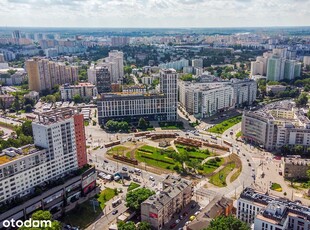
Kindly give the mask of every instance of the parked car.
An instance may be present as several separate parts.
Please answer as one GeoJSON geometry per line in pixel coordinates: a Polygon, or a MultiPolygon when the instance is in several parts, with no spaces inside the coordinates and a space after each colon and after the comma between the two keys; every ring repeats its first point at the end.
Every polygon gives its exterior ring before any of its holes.
{"type": "Polygon", "coordinates": [[[174,223],[170,225],[170,229],[172,229],[178,224],[174,223]]]}
{"type": "Polygon", "coordinates": [[[127,168],[126,167],[122,167],[123,172],[124,171],[127,171],[127,168]]]}
{"type": "Polygon", "coordinates": [[[155,179],[152,175],[151,177],[150,175],[149,180],[154,181],[155,181],[155,179]]]}
{"type": "Polygon", "coordinates": [[[113,212],[112,210],[112,215],[116,215],[118,212],[118,210],[114,210],[113,212]]]}

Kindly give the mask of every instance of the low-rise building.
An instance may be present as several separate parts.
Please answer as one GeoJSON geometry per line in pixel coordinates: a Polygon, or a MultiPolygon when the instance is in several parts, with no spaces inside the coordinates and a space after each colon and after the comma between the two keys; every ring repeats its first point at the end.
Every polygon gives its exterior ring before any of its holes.
{"type": "Polygon", "coordinates": [[[36,102],[39,100],[39,93],[35,91],[32,91],[27,94],[23,96],[25,97],[23,98],[28,98],[36,102]]]}
{"type": "Polygon", "coordinates": [[[181,211],[184,207],[190,203],[192,196],[193,192],[192,187],[192,182],[175,176],[168,175],[163,182],[163,191],[157,194],[150,197],[145,201],[141,205],[141,221],[145,221],[151,224],[153,229],[168,229],[167,223],[171,220],[173,215],[181,211]]]}
{"type": "Polygon", "coordinates": [[[11,107],[14,102],[15,98],[15,97],[9,94],[3,94],[1,95],[0,96],[0,100],[1,106],[5,109],[7,109],[11,107]]]}
{"type": "Polygon", "coordinates": [[[75,99],[74,98],[74,96],[78,95],[83,99],[91,99],[97,96],[97,90],[96,86],[90,83],[80,83],[77,85],[72,85],[66,84],[60,87],[61,96],[62,100],[66,101],[75,99]]]}
{"type": "Polygon", "coordinates": [[[238,200],[237,207],[237,218],[249,224],[250,225],[254,224],[254,230],[271,230],[269,229],[278,230],[282,230],[293,229],[291,230],[309,229],[310,225],[310,208],[309,208],[298,203],[274,196],[270,196],[264,193],[258,192],[251,188],[246,188],[241,194],[238,200]]]}
{"type": "Polygon", "coordinates": [[[267,93],[269,92],[273,92],[271,93],[277,94],[278,92],[282,92],[286,90],[287,87],[282,85],[267,85],[266,88],[267,93]]]}
{"type": "Polygon", "coordinates": [[[308,178],[307,174],[307,170],[309,170],[310,168],[310,159],[303,159],[297,156],[294,156],[290,157],[286,157],[282,159],[283,168],[283,172],[284,178],[289,179],[306,179],[308,178]]]}
{"type": "Polygon", "coordinates": [[[230,198],[221,197],[217,196],[206,206],[196,218],[196,219],[189,224],[186,228],[188,230],[197,230],[206,229],[209,225],[211,221],[215,218],[219,216],[227,216],[232,214],[233,210],[233,200],[229,199],[230,198]]]}

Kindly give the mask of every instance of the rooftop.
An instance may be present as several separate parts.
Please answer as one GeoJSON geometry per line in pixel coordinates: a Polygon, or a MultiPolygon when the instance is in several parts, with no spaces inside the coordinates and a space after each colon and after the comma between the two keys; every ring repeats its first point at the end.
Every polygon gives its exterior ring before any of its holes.
{"type": "Polygon", "coordinates": [[[45,124],[49,124],[65,120],[72,117],[73,115],[77,114],[77,112],[75,108],[71,107],[60,107],[62,108],[53,109],[53,110],[40,113],[36,113],[34,114],[38,115],[38,120],[36,120],[36,123],[45,124]]]}
{"type": "Polygon", "coordinates": [[[9,162],[13,161],[22,157],[32,154],[41,150],[41,149],[33,145],[27,145],[19,148],[11,147],[4,149],[0,154],[0,165],[5,164],[9,162]]]}

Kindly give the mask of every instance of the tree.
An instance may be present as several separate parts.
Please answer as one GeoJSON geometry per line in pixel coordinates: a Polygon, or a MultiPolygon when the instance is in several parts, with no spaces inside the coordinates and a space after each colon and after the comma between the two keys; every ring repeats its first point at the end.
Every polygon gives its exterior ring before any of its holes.
{"type": "Polygon", "coordinates": [[[131,74],[132,72],[132,68],[129,66],[125,66],[124,69],[124,73],[127,74],[131,74]]]}
{"type": "Polygon", "coordinates": [[[245,223],[238,219],[232,216],[227,216],[229,217],[223,216],[219,216],[211,221],[209,226],[205,230],[245,230],[250,230],[250,227],[247,226],[246,223],[245,223]]]}
{"type": "Polygon", "coordinates": [[[24,99],[24,103],[23,101],[24,106],[29,105],[34,106],[35,102],[34,100],[27,97],[25,98],[24,99]]]}
{"type": "Polygon", "coordinates": [[[194,80],[193,75],[189,73],[190,74],[186,74],[180,77],[180,80],[186,81],[190,81],[194,80]]]}
{"type": "Polygon", "coordinates": [[[138,125],[139,128],[143,129],[147,128],[147,123],[144,118],[141,117],[139,120],[138,125]]]}
{"type": "Polygon", "coordinates": [[[46,97],[46,101],[49,103],[53,103],[57,100],[56,99],[54,95],[47,95],[46,97]]]}
{"type": "Polygon", "coordinates": [[[134,223],[135,222],[129,221],[125,223],[122,221],[120,221],[117,225],[118,230],[135,230],[137,229],[134,223]]]}
{"type": "Polygon", "coordinates": [[[140,212],[140,207],[142,202],[143,202],[147,199],[152,195],[156,193],[146,188],[139,188],[126,194],[126,206],[138,212],[140,212]]]}
{"type": "Polygon", "coordinates": [[[137,230],[151,230],[151,226],[150,223],[143,221],[141,222],[140,223],[137,228],[137,230]]]}
{"type": "Polygon", "coordinates": [[[75,103],[81,103],[82,101],[82,97],[81,96],[77,94],[78,95],[74,95],[73,100],[75,103]]]}
{"type": "Polygon", "coordinates": [[[14,101],[12,105],[12,107],[17,113],[20,109],[20,104],[18,96],[16,94],[14,101]]]}
{"type": "Polygon", "coordinates": [[[15,130],[17,135],[20,136],[22,134],[26,136],[33,136],[32,123],[31,121],[25,121],[22,125],[16,128],[16,130],[15,130]]]}
{"type": "Polygon", "coordinates": [[[308,101],[307,93],[303,93],[299,95],[299,96],[295,101],[297,107],[303,107],[307,105],[308,101]]]}
{"type": "Polygon", "coordinates": [[[19,230],[55,230],[61,230],[62,228],[61,223],[57,221],[52,219],[52,215],[49,211],[45,211],[39,210],[32,214],[31,218],[32,222],[38,220],[44,220],[51,221],[51,227],[46,226],[48,227],[41,226],[40,228],[34,227],[24,227],[24,226],[19,228],[19,230]]]}
{"type": "Polygon", "coordinates": [[[33,107],[29,104],[27,104],[24,108],[26,113],[30,113],[32,111],[33,107]]]}

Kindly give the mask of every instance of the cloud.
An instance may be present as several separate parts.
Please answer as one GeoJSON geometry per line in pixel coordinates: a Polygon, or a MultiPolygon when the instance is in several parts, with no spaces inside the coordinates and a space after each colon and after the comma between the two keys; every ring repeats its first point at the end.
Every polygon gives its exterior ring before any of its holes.
{"type": "Polygon", "coordinates": [[[0,5],[2,9],[0,12],[1,21],[0,26],[73,26],[80,27],[84,26],[105,27],[197,27],[262,26],[277,26],[310,25],[310,0],[0,0],[0,5]]]}

